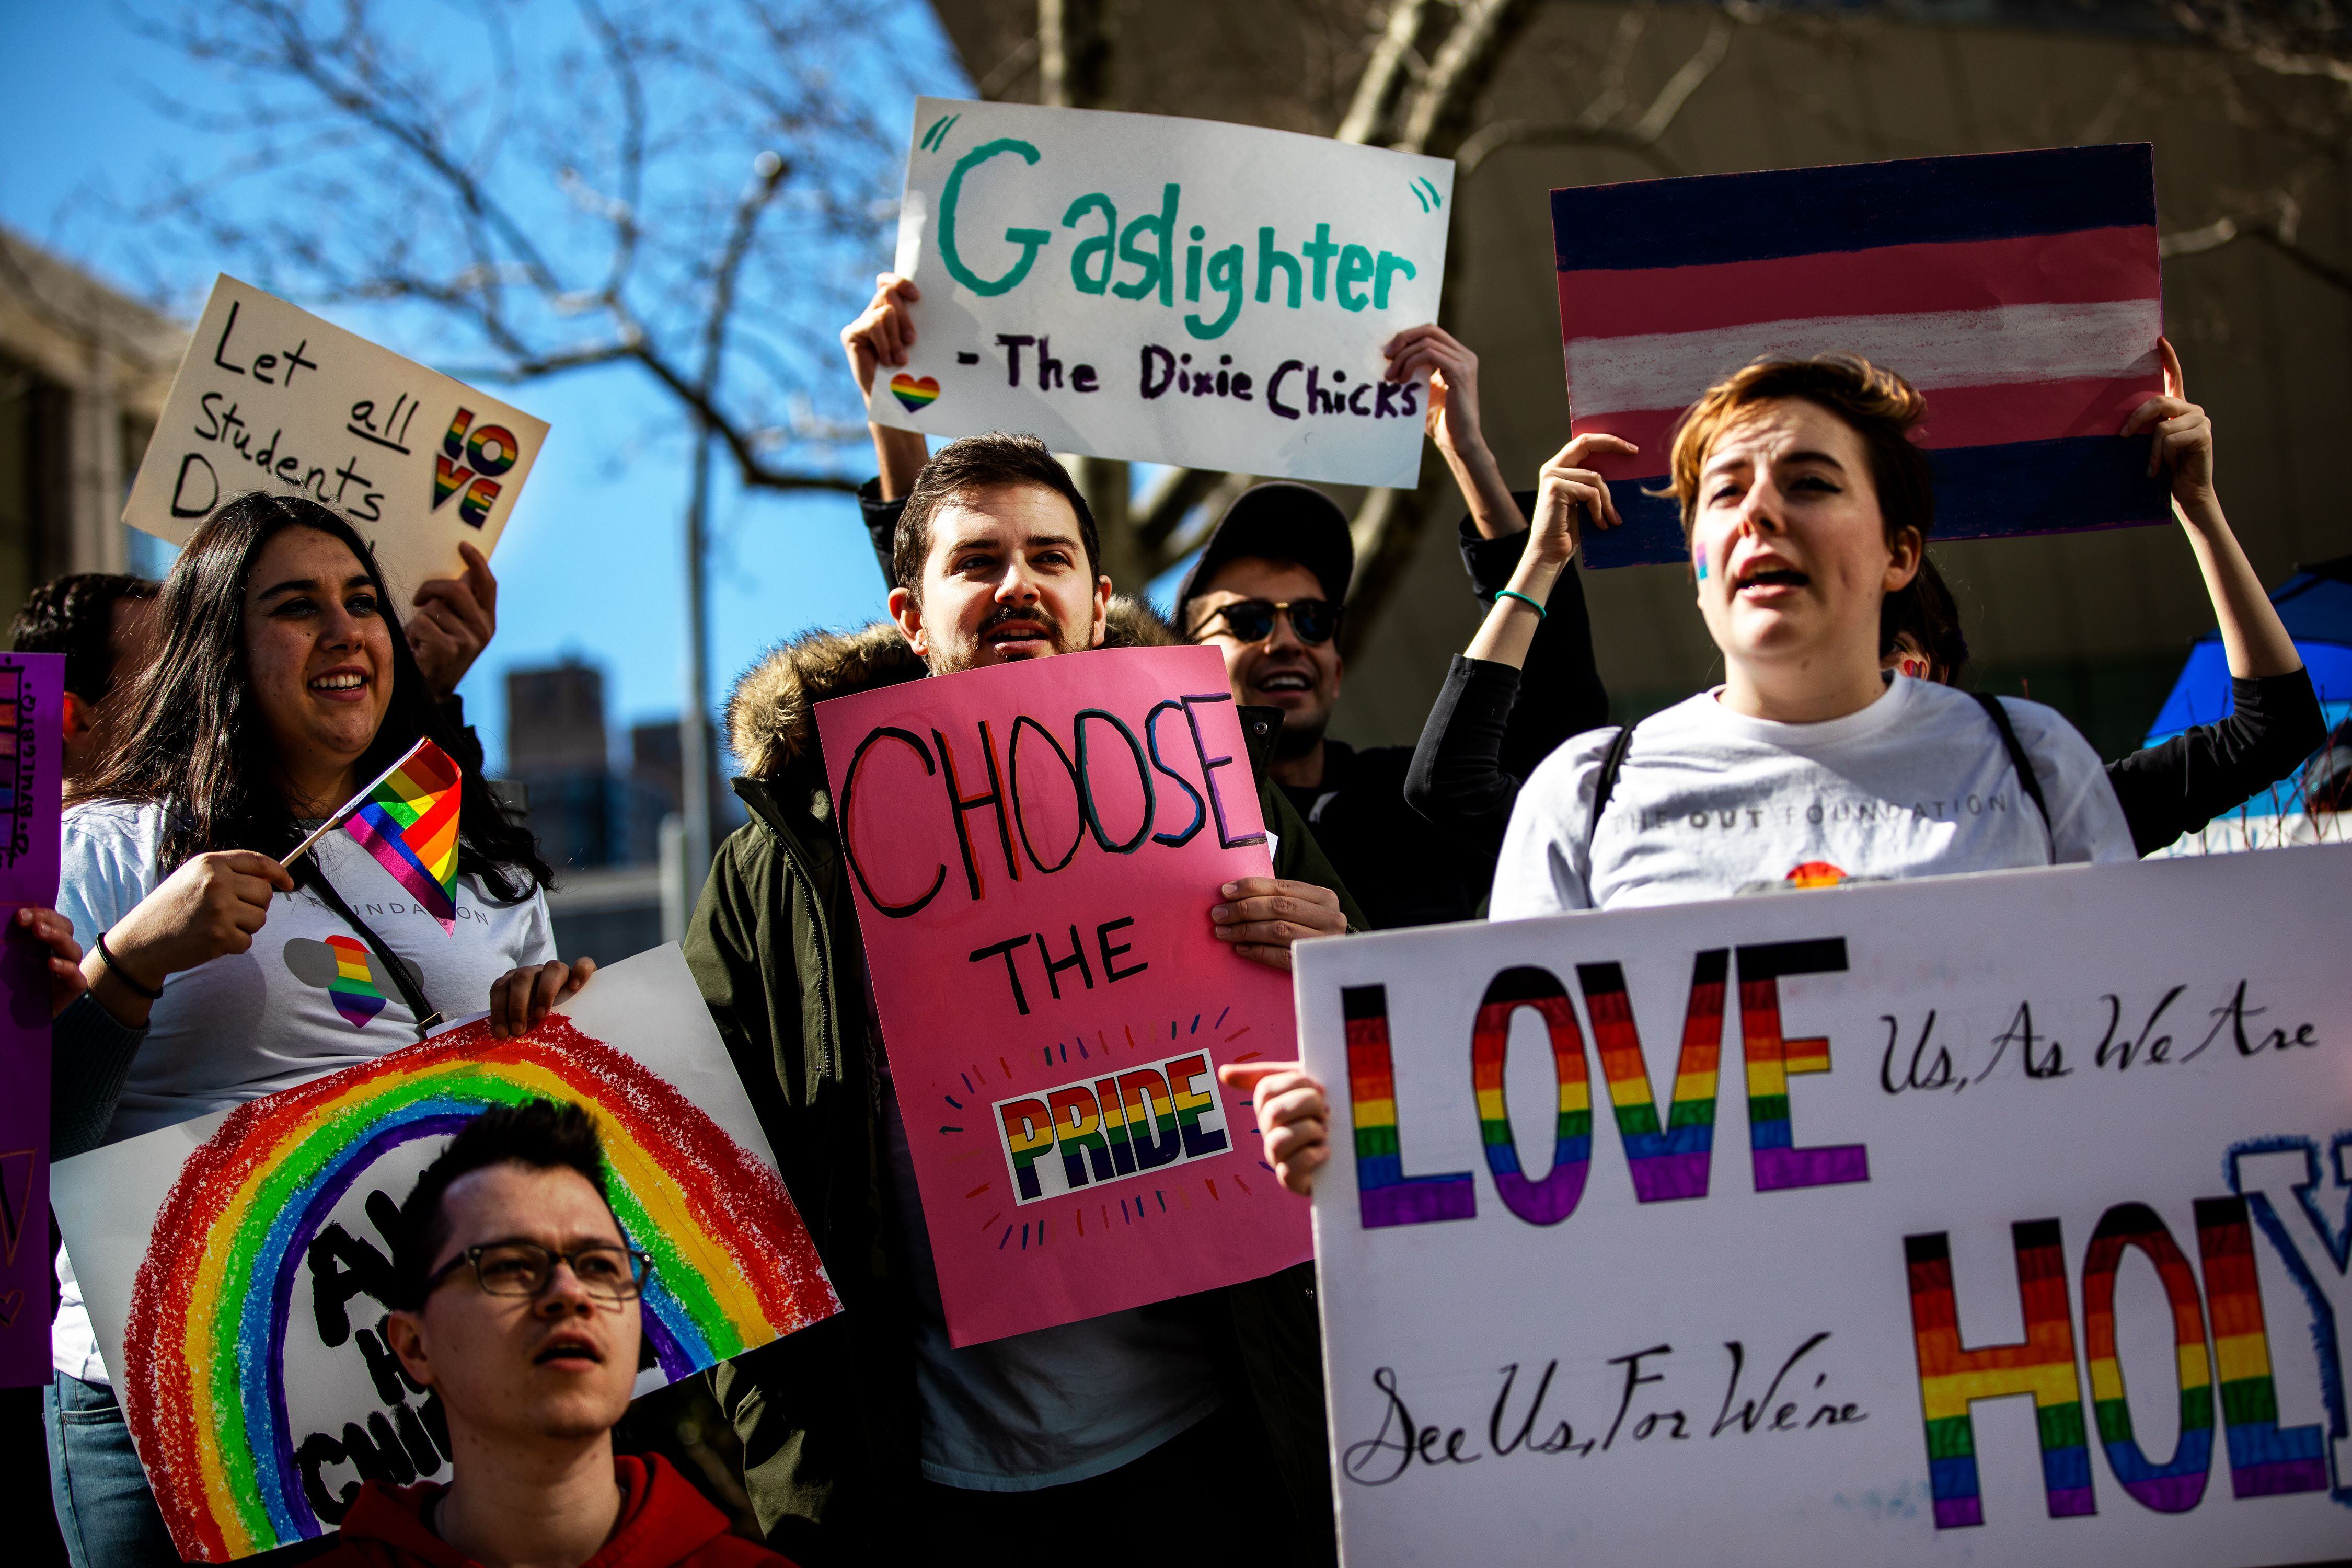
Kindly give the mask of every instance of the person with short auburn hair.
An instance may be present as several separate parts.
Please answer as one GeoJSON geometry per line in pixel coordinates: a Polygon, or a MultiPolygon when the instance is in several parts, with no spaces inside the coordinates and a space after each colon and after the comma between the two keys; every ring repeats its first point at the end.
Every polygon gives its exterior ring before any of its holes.
{"type": "Polygon", "coordinates": [[[400,1209],[393,1258],[395,1300],[384,1334],[407,1375],[436,1398],[446,1426],[452,1480],[397,1488],[372,1479],[353,1489],[336,1548],[322,1560],[332,1568],[757,1568],[786,1560],[730,1532],[728,1520],[659,1456],[615,1456],[611,1433],[627,1411],[640,1358],[642,1292],[652,1259],[630,1243],[611,1208],[603,1152],[592,1115],[577,1105],[538,1100],[487,1110],[467,1121],[421,1175],[400,1209]]]}
{"type": "Polygon", "coordinates": [[[1711,389],[1692,406],[1675,437],[1669,473],[1682,510],[1697,605],[1725,663],[1726,682],[1640,723],[1572,742],[1537,770],[1519,796],[1491,905],[1495,918],[2043,864],[2132,858],[2128,828],[2095,753],[2061,715],[2037,703],[1971,696],[1881,671],[1880,636],[1888,601],[1914,597],[1935,505],[1932,467],[1911,436],[1927,403],[1900,375],[1850,355],[1758,361],[1711,389]]]}
{"type": "MultiPolygon", "coordinates": [[[[1489,908],[1497,920],[1995,869],[2136,858],[2124,816],[2095,752],[2058,713],[2037,703],[1976,697],[1880,668],[1880,624],[1888,598],[1912,590],[1933,521],[1932,470],[1908,436],[1926,403],[1902,377],[1853,355],[1759,360],[1704,394],[1679,427],[1670,473],[1682,510],[1696,605],[1725,662],[1725,683],[1640,722],[1573,739],[1536,769],[1517,795],[1489,908]]],[[[1268,1161],[1292,1190],[1306,1193],[1328,1156],[1329,1106],[1321,1083],[1291,1063],[1257,1084],[1255,1102],[1268,1161]]],[[[2156,456],[2184,489],[2210,479],[2210,425],[2200,458],[2200,414],[2147,405],[2126,430],[2154,429],[2156,456]]],[[[1559,533],[1610,510],[1605,483],[1557,459],[1548,472],[1534,530],[1559,533]]]]}

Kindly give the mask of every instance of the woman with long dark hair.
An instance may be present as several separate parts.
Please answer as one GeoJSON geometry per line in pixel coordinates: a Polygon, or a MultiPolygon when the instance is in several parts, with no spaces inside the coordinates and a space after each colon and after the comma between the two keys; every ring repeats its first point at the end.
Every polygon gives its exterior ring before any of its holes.
{"type": "MultiPolygon", "coordinates": [[[[83,1064],[108,1068],[60,1137],[81,1146],[129,1137],[248,1100],[415,1041],[431,1024],[485,1007],[519,1026],[577,987],[593,965],[557,963],[542,888],[551,875],[527,830],[505,817],[480,776],[463,776],[454,919],[425,905],[360,843],[330,832],[289,872],[278,863],[303,837],[422,739],[465,754],[421,674],[367,542],[336,512],[304,498],[253,493],[225,505],[191,539],[162,589],[157,656],[129,692],[119,749],[68,803],[59,906],[82,945],[89,995],[64,1017],[83,1064]]],[[[47,1406],[58,1520],[78,1564],[176,1562],[136,1462],[68,1260],[59,1255],[63,1301],[52,1332],[56,1374],[47,1406]]]]}

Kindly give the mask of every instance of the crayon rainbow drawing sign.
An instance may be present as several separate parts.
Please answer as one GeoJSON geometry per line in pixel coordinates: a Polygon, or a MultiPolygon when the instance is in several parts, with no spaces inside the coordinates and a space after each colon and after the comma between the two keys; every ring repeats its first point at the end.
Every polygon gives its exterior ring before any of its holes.
{"type": "Polygon", "coordinates": [[[1937,474],[1936,539],[1999,537],[2163,521],[2170,517],[2165,483],[2146,475],[2148,440],[2119,437],[2126,416],[2161,388],[2157,343],[2163,322],[2151,147],[2135,143],[1643,181],[1553,191],[1559,300],[1574,433],[1616,435],[1641,450],[1597,458],[1624,526],[1585,531],[1584,551],[1594,567],[1689,560],[1665,474],[1679,416],[1704,390],[1759,356],[1854,353],[1903,375],[1927,397],[1919,437],[1937,474]]]}
{"type": "Polygon", "coordinates": [[[491,1106],[546,1099],[578,1103],[594,1114],[606,1153],[608,1196],[626,1237],[656,1260],[642,1302],[641,1394],[831,1315],[838,1304],[676,948],[665,948],[602,972],[572,1005],[525,1037],[494,1041],[479,1022],[210,1118],[111,1146],[61,1166],[59,1209],[141,1458],[182,1556],[219,1563],[318,1535],[339,1521],[362,1478],[398,1483],[443,1471],[449,1436],[436,1401],[407,1381],[382,1336],[391,1215],[423,1166],[468,1119],[491,1106]],[[142,1241],[133,1211],[152,1217],[142,1241]]]}
{"type": "Polygon", "coordinates": [[[1304,1061],[1333,1090],[1332,1153],[1313,1199],[1336,1488],[1346,1568],[1657,1561],[1700,1568],[2041,1568],[2053,1563],[2245,1568],[2342,1559],[2352,1534],[2352,989],[2336,919],[2352,847],[2114,866],[2058,868],[1390,933],[1301,947],[1297,986],[1304,1061]]]}

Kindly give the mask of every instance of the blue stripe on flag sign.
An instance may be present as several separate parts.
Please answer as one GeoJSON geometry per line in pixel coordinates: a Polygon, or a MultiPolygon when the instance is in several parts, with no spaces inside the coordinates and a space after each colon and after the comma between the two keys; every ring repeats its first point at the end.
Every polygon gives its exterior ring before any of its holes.
{"type": "Polygon", "coordinates": [[[2151,144],[2133,143],[1636,182],[1555,190],[1552,198],[1558,270],[1628,269],[1725,263],[1903,245],[1964,242],[2108,227],[2156,224],[2151,144]]]}
{"type": "MultiPolygon", "coordinates": [[[[2094,437],[1933,450],[1927,453],[1936,472],[1937,511],[1931,542],[2091,530],[2147,521],[2167,515],[2169,483],[2146,475],[2148,444],[2146,437],[2094,437]]],[[[1685,561],[1679,507],[1671,496],[1652,496],[1667,485],[1663,476],[1611,482],[1611,493],[1624,523],[1616,530],[1584,530],[1580,545],[1588,566],[1597,568],[1685,561]]]]}

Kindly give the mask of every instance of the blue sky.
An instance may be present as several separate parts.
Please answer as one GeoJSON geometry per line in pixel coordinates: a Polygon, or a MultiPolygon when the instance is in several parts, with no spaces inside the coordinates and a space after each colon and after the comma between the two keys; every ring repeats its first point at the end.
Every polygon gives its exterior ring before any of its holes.
{"type": "MultiPolygon", "coordinates": [[[[675,716],[680,701],[684,614],[680,525],[687,492],[687,434],[665,398],[632,371],[608,370],[492,390],[551,423],[551,436],[492,563],[501,582],[499,637],[461,689],[495,763],[503,753],[503,670],[573,656],[603,668],[616,744],[631,723],[675,716]]],[[[0,0],[7,53],[17,65],[0,100],[0,132],[16,155],[0,163],[0,221],[105,275],[124,276],[135,240],[107,204],[135,201],[168,156],[194,173],[228,155],[152,107],[152,89],[182,90],[202,85],[192,66],[134,33],[115,4],[0,0]]],[[[712,513],[710,666],[715,703],[736,674],[775,639],[810,626],[858,625],[882,612],[882,584],[852,499],[843,495],[744,496],[722,481],[712,513]]],[[[966,92],[926,7],[913,5],[909,17],[930,37],[893,61],[929,57],[929,79],[885,82],[874,90],[911,100],[916,91],[966,92]]],[[[193,243],[170,254],[166,284],[197,300],[225,259],[193,243]]],[[[328,312],[396,349],[432,361],[425,344],[402,341],[401,324],[328,312]]],[[[870,453],[850,448],[838,460],[854,478],[870,471],[870,453]]],[[[888,262],[879,247],[866,272],[888,262]]],[[[805,323],[830,333],[838,321],[805,323]]]]}

